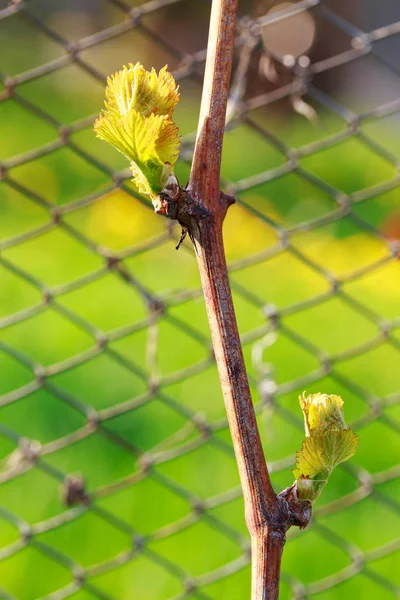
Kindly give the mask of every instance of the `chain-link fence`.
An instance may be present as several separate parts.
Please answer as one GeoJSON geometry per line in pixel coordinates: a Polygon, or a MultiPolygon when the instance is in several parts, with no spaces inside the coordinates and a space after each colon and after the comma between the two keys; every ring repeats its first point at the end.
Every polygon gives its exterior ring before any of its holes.
{"type": "MultiPolygon", "coordinates": [[[[237,473],[215,367],[195,260],[189,243],[173,250],[180,231],[152,213],[152,207],[134,191],[124,160],[95,138],[91,126],[102,105],[105,77],[126,63],[140,60],[147,67],[168,64],[182,87],[176,119],[182,133],[182,150],[177,173],[182,184],[188,176],[198,112],[210,5],[200,0],[77,0],[0,2],[0,195],[1,348],[0,449],[4,458],[0,478],[0,597],[4,599],[233,599],[249,597],[250,556],[237,473]]],[[[234,69],[223,156],[223,188],[238,198],[226,221],[225,236],[235,303],[264,446],[276,490],[290,485],[294,454],[304,436],[297,396],[304,389],[343,395],[347,418],[362,440],[355,459],[338,470],[315,508],[312,524],[304,532],[290,531],[284,554],[281,598],[399,598],[400,505],[398,499],[400,312],[399,92],[400,10],[396,0],[377,3],[311,0],[277,3],[250,0],[240,3],[234,69]]]]}

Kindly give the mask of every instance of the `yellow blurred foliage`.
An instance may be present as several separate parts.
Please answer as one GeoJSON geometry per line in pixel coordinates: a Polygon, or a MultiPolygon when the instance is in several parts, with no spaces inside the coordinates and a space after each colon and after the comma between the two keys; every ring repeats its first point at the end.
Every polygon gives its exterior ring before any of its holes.
{"type": "Polygon", "coordinates": [[[139,243],[163,232],[166,224],[165,220],[154,214],[149,203],[148,207],[122,190],[116,190],[102,197],[92,205],[89,215],[88,226],[88,235],[98,243],[116,250],[139,243]]]}
{"type": "MultiPolygon", "coordinates": [[[[239,204],[235,204],[229,210],[228,215],[224,223],[224,238],[227,260],[233,260],[256,253],[276,244],[280,239],[272,227],[245,208],[239,204]]],[[[271,213],[275,212],[272,205],[271,213]]],[[[265,198],[263,202],[265,206],[265,198]]]]}
{"type": "Polygon", "coordinates": [[[324,232],[317,231],[293,238],[293,245],[304,254],[307,258],[338,276],[345,276],[356,270],[364,268],[389,255],[389,251],[387,245],[381,240],[369,234],[362,232],[351,235],[344,238],[336,237],[329,232],[324,232]]]}

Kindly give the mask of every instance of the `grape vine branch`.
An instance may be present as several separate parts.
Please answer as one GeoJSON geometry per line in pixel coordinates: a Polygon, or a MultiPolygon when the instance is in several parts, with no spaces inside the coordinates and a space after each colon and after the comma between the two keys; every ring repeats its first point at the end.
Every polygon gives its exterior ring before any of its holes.
{"type": "Polygon", "coordinates": [[[197,136],[189,183],[186,190],[182,190],[178,204],[178,219],[193,241],[198,263],[216,360],[244,497],[246,523],[252,540],[252,600],[275,600],[278,596],[281,557],[287,529],[292,525],[305,526],[311,515],[310,503],[306,501],[291,503],[283,496],[277,496],[272,487],[263,451],[250,391],[233,304],[223,244],[222,226],[227,210],[234,200],[220,191],[220,168],[225,119],[233,57],[237,7],[237,0],[213,0],[211,14],[206,66],[197,136]]]}

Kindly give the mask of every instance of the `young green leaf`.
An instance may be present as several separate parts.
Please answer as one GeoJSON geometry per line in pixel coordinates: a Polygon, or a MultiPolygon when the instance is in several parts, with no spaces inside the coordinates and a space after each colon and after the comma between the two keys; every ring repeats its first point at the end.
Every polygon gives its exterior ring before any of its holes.
{"type": "Polygon", "coordinates": [[[157,75],[156,70],[147,71],[138,63],[126,66],[114,75],[108,78],[106,92],[105,108],[101,113],[94,126],[97,136],[111,144],[129,159],[134,182],[140,192],[155,200],[163,189],[171,175],[179,153],[179,131],[172,119],[172,113],[179,99],[179,93],[174,79],[165,66],[157,75]]]}
{"type": "Polygon", "coordinates": [[[343,414],[343,401],[340,396],[323,394],[312,394],[307,397],[304,392],[299,399],[304,416],[306,435],[306,439],[303,443],[302,448],[296,455],[296,468],[292,470],[296,480],[298,498],[315,501],[334,468],[339,464],[347,460],[353,456],[359,444],[358,436],[351,431],[346,425],[343,414]]]}

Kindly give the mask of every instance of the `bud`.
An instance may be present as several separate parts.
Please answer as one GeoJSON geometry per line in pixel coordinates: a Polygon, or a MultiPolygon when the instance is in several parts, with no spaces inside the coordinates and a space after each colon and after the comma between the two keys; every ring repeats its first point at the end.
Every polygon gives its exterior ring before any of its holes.
{"type": "Polygon", "coordinates": [[[306,396],[304,392],[299,398],[300,404],[303,411],[305,423],[306,439],[303,443],[302,448],[296,455],[296,467],[293,471],[296,481],[298,498],[315,501],[329,477],[333,469],[339,464],[347,460],[353,456],[359,444],[358,436],[351,431],[345,424],[343,412],[343,401],[340,396],[323,394],[313,394],[306,396]]]}
{"type": "Polygon", "coordinates": [[[346,429],[343,413],[343,401],[340,396],[323,394],[319,393],[306,396],[304,391],[302,395],[298,398],[304,415],[306,434],[309,438],[311,431],[337,430],[346,429]]]}
{"type": "Polygon", "coordinates": [[[146,71],[140,63],[126,66],[107,80],[105,107],[93,126],[98,137],[108,142],[129,159],[134,182],[139,192],[148,196],[155,201],[172,174],[179,152],[179,131],[172,119],[172,113],[179,99],[179,93],[174,79],[165,66],[157,75],[156,70],[146,71]]]}

